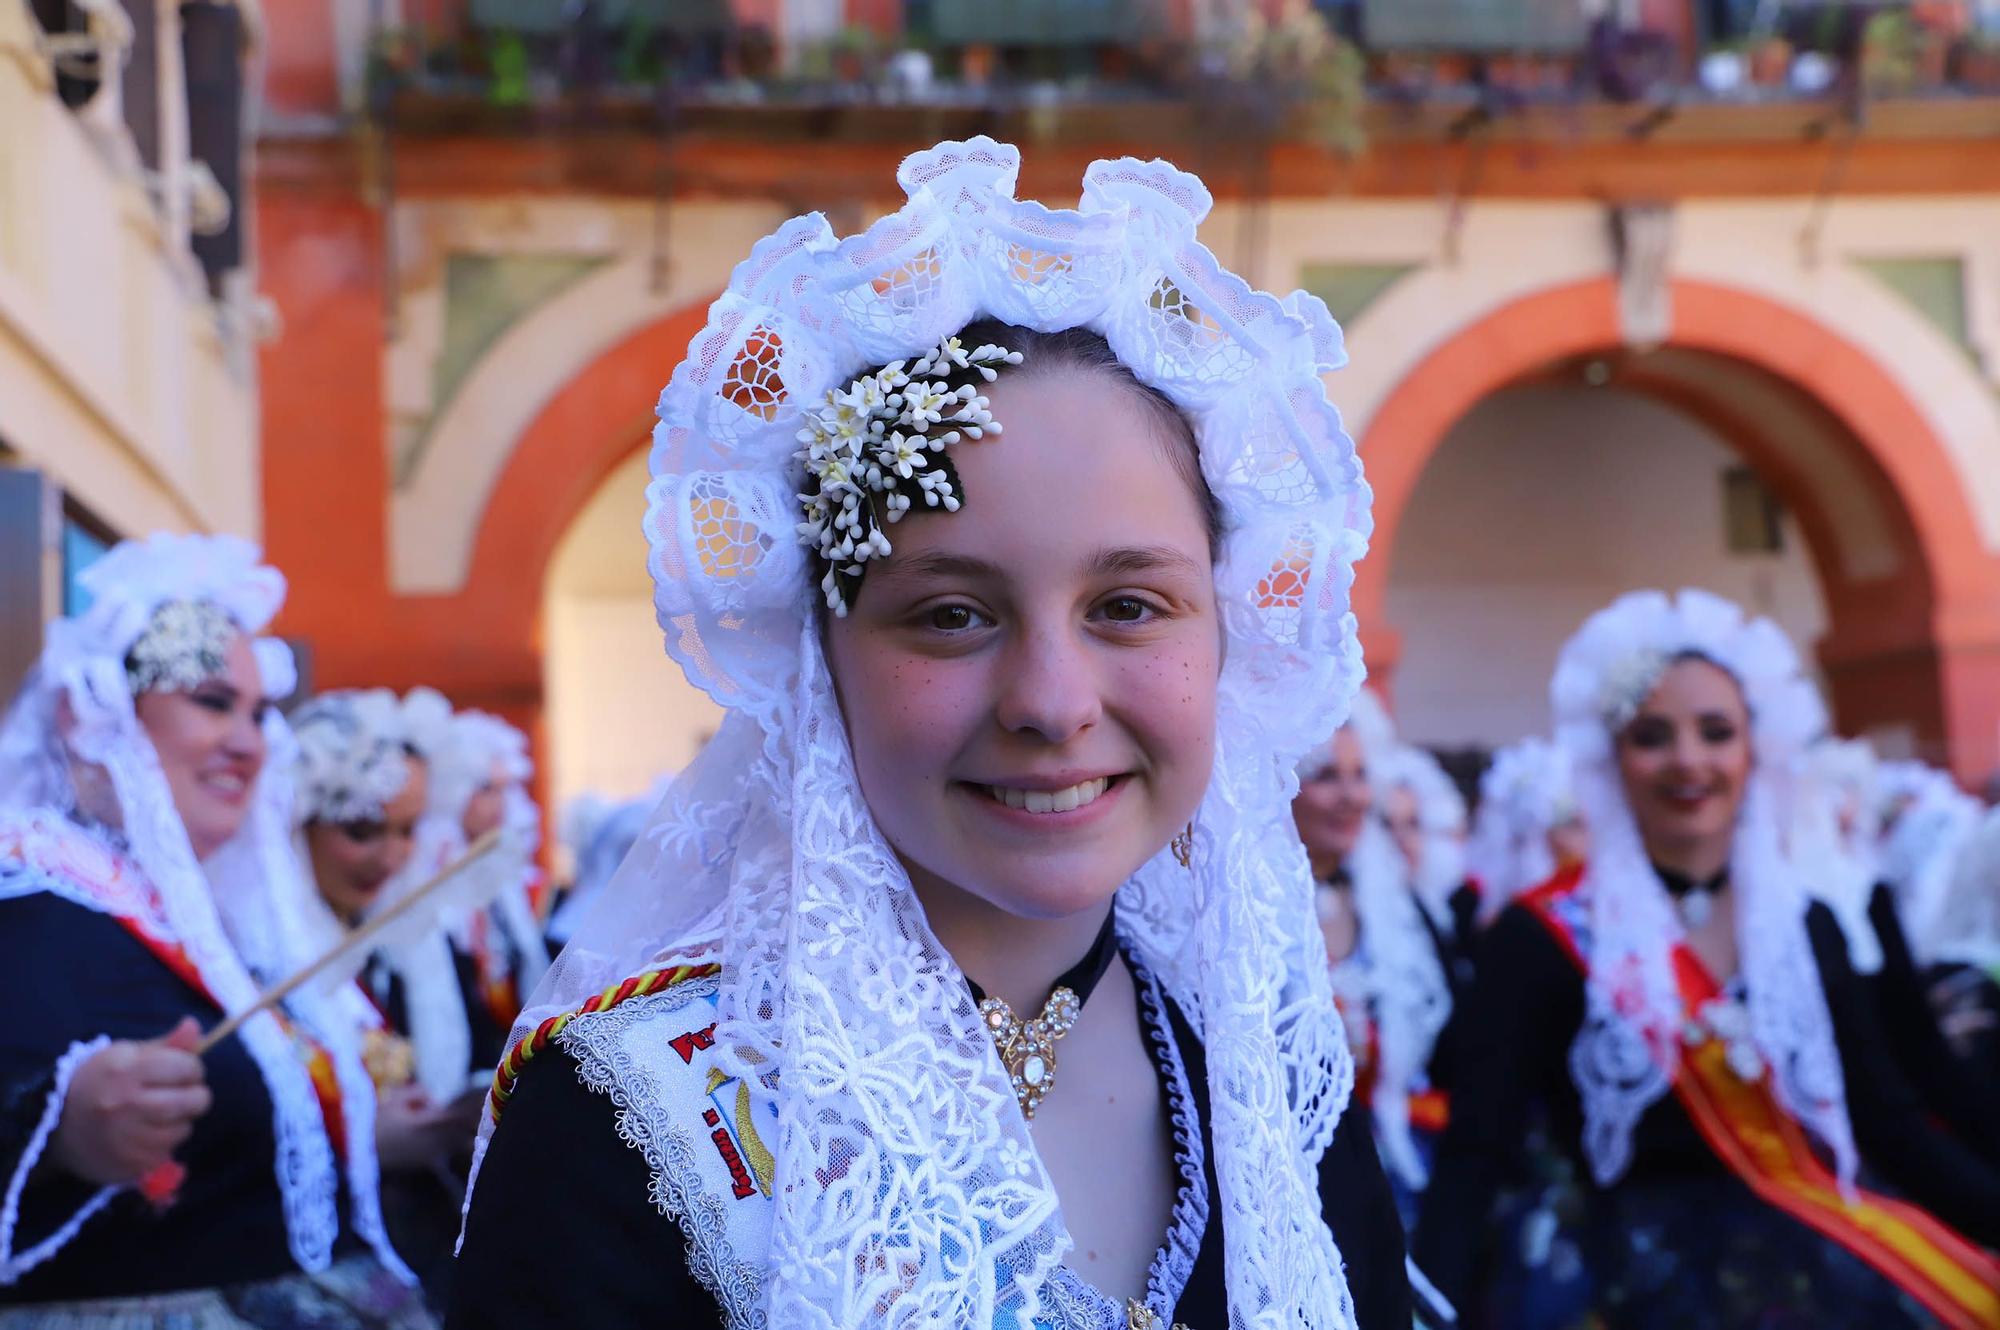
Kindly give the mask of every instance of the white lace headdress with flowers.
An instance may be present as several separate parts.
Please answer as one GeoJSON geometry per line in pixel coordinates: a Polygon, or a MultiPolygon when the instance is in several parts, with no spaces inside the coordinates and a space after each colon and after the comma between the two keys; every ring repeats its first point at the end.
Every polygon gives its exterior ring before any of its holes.
{"type": "Polygon", "coordinates": [[[1547,838],[1553,829],[1579,816],[1566,750],[1545,737],[1530,736],[1498,749],[1480,782],[1480,796],[1468,849],[1468,865],[1481,882],[1483,914],[1491,916],[1513,898],[1546,882],[1558,868],[1547,838]]]}
{"type": "MultiPolygon", "coordinates": [[[[80,578],[92,600],[83,614],[53,622],[42,656],[0,730],[0,815],[31,836],[81,824],[131,857],[157,891],[155,907],[138,920],[152,935],[184,948],[208,990],[228,1013],[246,1009],[295,959],[281,914],[299,868],[291,850],[291,731],[274,707],[262,719],[267,754],[242,828],[204,863],[197,860],[158,759],[135,710],[134,678],[177,691],[200,685],[219,668],[214,613],[254,638],[282,604],[285,582],[249,542],[227,537],[161,535],[116,546],[80,578]],[[80,798],[76,777],[109,786],[80,798]],[[116,815],[94,805],[107,793],[116,815]],[[57,724],[58,702],[66,703],[67,722],[57,724]]],[[[307,1271],[327,1268],[339,1230],[339,1164],[310,1075],[278,1018],[266,1012],[246,1019],[239,1032],[272,1098],[276,1152],[273,1160],[292,1256],[307,1271]]],[[[314,994],[301,994],[286,1007],[330,1054],[340,1083],[346,1131],[346,1177],[352,1226],[392,1270],[409,1277],[384,1235],[377,1195],[373,1088],[359,1057],[358,1034],[343,1011],[314,994]]],[[[126,915],[138,898],[98,899],[74,883],[33,874],[0,876],[0,889],[59,891],[90,908],[126,915]]],[[[296,686],[291,652],[280,641],[252,641],[265,695],[282,698],[296,686]]]]}
{"type": "Polygon", "coordinates": [[[497,781],[504,787],[500,846],[467,872],[478,879],[452,899],[465,903],[445,919],[464,942],[472,913],[490,905],[493,919],[505,932],[524,972],[516,977],[525,995],[547,970],[547,952],[528,890],[537,871],[535,855],[541,840],[541,812],[526,789],[533,772],[526,734],[487,711],[468,709],[451,714],[433,759],[430,813],[462,831],[467,806],[482,787],[497,781]]]}
{"type": "Polygon", "coordinates": [[[1281,300],[1249,288],[1194,238],[1211,200],[1200,180],[1163,162],[1099,161],[1087,170],[1081,207],[1062,211],[1013,197],[1020,157],[1013,147],[975,138],[912,155],[898,172],[908,203],[856,236],[838,240],[818,214],[794,219],[754,246],[660,398],[645,522],[658,617],[674,660],[729,713],[719,734],[667,794],[654,821],[525,1012],[519,1030],[652,963],[705,956],[725,966],[716,1047],[739,1076],[781,1067],[772,1243],[758,1296],[771,1324],[796,1328],[1026,1324],[1069,1245],[1051,1186],[959,970],[934,937],[904,872],[863,803],[812,610],[823,589],[800,535],[803,417],[872,368],[917,359],[981,316],[1046,332],[1082,326],[1101,332],[1125,367],[1178,404],[1195,426],[1203,472],[1227,515],[1214,578],[1227,639],[1213,779],[1195,821],[1191,870],[1165,847],[1117,893],[1122,932],[1202,1029],[1207,1055],[1233,1325],[1344,1327],[1354,1322],[1339,1255],[1321,1216],[1315,1169],[1351,1090],[1352,1064],[1330,997],[1306,857],[1289,820],[1295,761],[1339,723],[1363,672],[1347,593],[1369,530],[1369,492],[1320,376],[1344,362],[1339,329],[1318,299],[1299,292],[1281,300]]]}
{"type": "Polygon", "coordinates": [[[1742,799],[1730,862],[1740,972],[1747,986],[1751,1036],[1781,1103],[1831,1150],[1841,1179],[1852,1180],[1856,1156],[1832,1025],[1804,922],[1808,896],[1783,846],[1785,812],[1804,749],[1826,726],[1823,706],[1786,635],[1767,619],[1747,619],[1738,606],[1708,592],[1685,589],[1672,598],[1657,590],[1628,594],[1592,616],[1563,648],[1550,688],[1558,739],[1568,752],[1593,847],[1582,885],[1589,909],[1587,1009],[1569,1061],[1584,1109],[1584,1148],[1600,1185],[1616,1180],[1629,1165],[1633,1124],[1670,1086],[1685,1022],[1670,955],[1684,935],[1678,914],[1646,853],[1616,768],[1615,741],[1674,659],[1695,655],[1726,670],[1741,687],[1750,716],[1753,765],[1742,799]]]}

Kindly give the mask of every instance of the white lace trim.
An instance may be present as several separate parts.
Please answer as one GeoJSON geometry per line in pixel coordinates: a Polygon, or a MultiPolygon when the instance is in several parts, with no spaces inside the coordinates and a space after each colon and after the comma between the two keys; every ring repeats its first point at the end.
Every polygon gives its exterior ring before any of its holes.
{"type": "Polygon", "coordinates": [[[14,1244],[19,1217],[19,1204],[29,1178],[59,1124],[69,1085],[78,1067],[111,1043],[109,1036],[99,1036],[91,1040],[72,1043],[55,1064],[53,1083],[41,1116],[11,1176],[0,1213],[0,1285],[10,1285],[59,1251],[122,1189],[116,1186],[103,1186],[51,1235],[23,1252],[16,1252],[14,1244]]]}
{"type": "Polygon", "coordinates": [[[654,996],[629,1000],[606,1010],[572,1020],[556,1038],[575,1061],[582,1083],[610,1099],[617,1110],[616,1128],[620,1137],[639,1152],[649,1168],[651,1200],[658,1211],[681,1227],[689,1272],[715,1297],[730,1326],[750,1330],[765,1325],[761,1252],[739,1256],[733,1249],[726,1208],[720,1198],[698,1184],[695,1141],[674,1121],[659,1097],[632,1092],[645,1084],[646,1074],[632,1059],[622,1036],[633,1026],[714,994],[720,985],[716,976],[686,981],[654,996]]]}

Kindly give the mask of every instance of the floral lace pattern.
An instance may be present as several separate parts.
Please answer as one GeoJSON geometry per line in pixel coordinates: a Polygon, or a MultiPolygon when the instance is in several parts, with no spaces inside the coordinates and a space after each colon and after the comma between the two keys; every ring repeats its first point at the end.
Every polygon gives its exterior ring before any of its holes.
{"type": "Polygon", "coordinates": [[[1118,891],[1119,930],[1195,1024],[1206,1045],[1230,1302],[1241,1325],[1352,1326],[1339,1253],[1320,1215],[1315,1167],[1352,1088],[1352,1063],[1329,995],[1307,864],[1288,813],[1298,755],[1338,725],[1363,673],[1348,592],[1369,532],[1369,490],[1320,377],[1345,361],[1338,327],[1315,297],[1259,293],[1225,270],[1193,236],[1211,201],[1200,180],[1163,162],[1099,161],[1086,172],[1081,208],[1063,212],[1013,198],[1019,153],[985,138],[919,152],[898,172],[908,203],[858,235],[838,240],[820,216],[795,218],[752,248],[660,398],[645,522],[658,618],[670,654],[729,714],[716,738],[682,777],[523,1015],[524,1027],[666,956],[723,963],[716,1048],[732,1072],[752,1077],[785,1057],[775,1154],[779,1177],[834,1176],[829,1188],[779,1188],[762,1303],[774,1323],[815,1328],[1029,1322],[1071,1241],[969,995],[863,801],[811,611],[816,589],[797,528],[796,436],[804,408],[865,369],[922,353],[982,315],[1046,331],[1085,326],[1102,333],[1125,366],[1176,401],[1195,425],[1203,472],[1226,514],[1215,588],[1230,646],[1218,695],[1218,751],[1186,868],[1165,848],[1118,891]]]}

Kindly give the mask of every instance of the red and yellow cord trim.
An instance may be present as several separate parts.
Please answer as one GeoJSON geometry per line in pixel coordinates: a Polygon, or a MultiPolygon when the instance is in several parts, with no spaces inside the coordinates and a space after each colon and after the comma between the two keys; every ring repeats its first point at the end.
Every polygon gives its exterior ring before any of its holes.
{"type": "Polygon", "coordinates": [[[630,998],[647,996],[681,983],[718,974],[722,968],[718,963],[682,965],[645,972],[625,980],[588,999],[572,1012],[562,1012],[545,1020],[510,1049],[499,1065],[489,1097],[489,1112],[496,1124],[525,1066],[544,1049],[574,1018],[606,1010],[630,998]]]}

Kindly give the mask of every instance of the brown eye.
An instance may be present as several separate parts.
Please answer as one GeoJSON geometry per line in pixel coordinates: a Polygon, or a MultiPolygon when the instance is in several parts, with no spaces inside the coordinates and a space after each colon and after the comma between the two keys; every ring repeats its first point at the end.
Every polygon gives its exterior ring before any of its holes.
{"type": "Polygon", "coordinates": [[[1146,602],[1136,597],[1120,596],[1106,602],[1104,609],[1105,617],[1111,621],[1123,623],[1134,623],[1142,621],[1147,615],[1150,609],[1146,602]]]}
{"type": "Polygon", "coordinates": [[[368,844],[379,838],[385,829],[382,823],[371,821],[363,821],[341,824],[342,833],[351,841],[357,844],[368,844]]]}
{"type": "Polygon", "coordinates": [[[1717,722],[1703,725],[1701,732],[1704,741],[1711,744],[1721,744],[1729,742],[1736,738],[1738,731],[1735,726],[1725,722],[1717,722]]]}
{"type": "Polygon", "coordinates": [[[928,626],[936,630],[946,632],[961,632],[975,626],[976,616],[968,607],[961,605],[943,605],[934,608],[928,612],[926,617],[928,626]]]}

